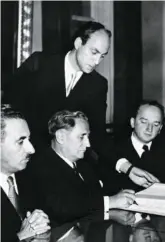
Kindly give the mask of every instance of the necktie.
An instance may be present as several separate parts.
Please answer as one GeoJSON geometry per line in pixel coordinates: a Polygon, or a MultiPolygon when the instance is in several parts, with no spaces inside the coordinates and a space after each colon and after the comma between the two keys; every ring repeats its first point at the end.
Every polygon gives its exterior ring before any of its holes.
{"type": "Polygon", "coordinates": [[[74,161],[73,163],[73,166],[75,174],[78,175],[84,182],[84,180],[80,173],[78,172],[77,165],[74,161]]]}
{"type": "Polygon", "coordinates": [[[75,162],[73,162],[73,166],[75,174],[78,175],[79,175],[79,173],[77,169],[77,166],[75,162]]]}
{"type": "Polygon", "coordinates": [[[69,84],[66,90],[66,96],[68,96],[70,92],[73,88],[76,77],[76,73],[71,75],[71,79],[69,84]]]}
{"type": "Polygon", "coordinates": [[[19,214],[20,214],[19,203],[19,199],[17,193],[16,193],[14,184],[13,177],[11,176],[9,176],[7,180],[8,184],[9,184],[9,188],[8,197],[11,202],[15,208],[18,213],[19,214]]]}
{"type": "Polygon", "coordinates": [[[145,159],[148,155],[149,150],[147,145],[144,145],[143,148],[144,152],[142,154],[141,159],[145,159]]]}

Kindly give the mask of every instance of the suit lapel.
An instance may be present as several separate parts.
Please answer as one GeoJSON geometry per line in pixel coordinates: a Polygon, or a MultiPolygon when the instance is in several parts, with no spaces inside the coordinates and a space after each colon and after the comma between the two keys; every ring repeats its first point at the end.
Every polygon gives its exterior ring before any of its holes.
{"type": "Polygon", "coordinates": [[[10,201],[8,197],[4,191],[2,187],[1,190],[1,205],[2,209],[6,209],[5,210],[19,221],[21,222],[21,220],[16,210],[10,201]]]}
{"type": "Polygon", "coordinates": [[[83,74],[74,87],[71,91],[68,97],[69,98],[82,96],[82,98],[87,91],[88,91],[90,84],[90,79],[89,81],[90,77],[89,79],[90,74],[87,74],[83,73],[83,74]]]}
{"type": "Polygon", "coordinates": [[[69,181],[75,184],[79,183],[80,185],[85,184],[85,183],[79,176],[75,174],[74,169],[69,166],[59,155],[57,155],[55,151],[54,152],[52,148],[51,147],[49,153],[51,157],[50,161],[51,159],[52,163],[51,161],[51,167],[52,171],[59,168],[60,170],[60,175],[61,173],[63,177],[69,181]]]}

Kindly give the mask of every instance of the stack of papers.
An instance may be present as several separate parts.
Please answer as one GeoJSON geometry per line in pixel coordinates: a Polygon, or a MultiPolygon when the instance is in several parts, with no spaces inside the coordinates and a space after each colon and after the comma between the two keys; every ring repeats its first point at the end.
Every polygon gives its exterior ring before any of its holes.
{"type": "Polygon", "coordinates": [[[154,184],[148,188],[137,193],[136,194],[136,203],[138,204],[133,204],[125,210],[127,210],[132,211],[158,215],[165,216],[165,184],[161,183],[156,183],[154,184]]]}

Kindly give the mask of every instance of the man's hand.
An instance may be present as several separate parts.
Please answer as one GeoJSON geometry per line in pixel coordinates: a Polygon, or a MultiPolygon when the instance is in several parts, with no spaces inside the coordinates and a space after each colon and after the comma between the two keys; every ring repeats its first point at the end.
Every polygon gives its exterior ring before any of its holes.
{"type": "Polygon", "coordinates": [[[135,214],[133,212],[122,210],[117,210],[113,209],[109,211],[109,213],[110,219],[115,221],[123,225],[133,225],[135,221],[135,214]]]}
{"type": "Polygon", "coordinates": [[[146,171],[136,167],[133,167],[129,175],[129,178],[136,184],[140,186],[142,186],[146,188],[153,184],[153,183],[160,182],[157,178],[150,173],[146,171]]]}
{"type": "Polygon", "coordinates": [[[17,234],[19,238],[19,240],[22,240],[40,234],[47,232],[50,228],[49,223],[50,222],[48,216],[41,210],[37,210],[37,209],[32,212],[33,213],[27,212],[27,217],[23,220],[21,228],[19,233],[17,234]]]}
{"type": "Polygon", "coordinates": [[[126,189],[120,192],[116,195],[112,196],[109,198],[110,204],[110,209],[115,208],[126,208],[133,204],[133,203],[135,199],[135,192],[132,190],[128,190],[126,189]]]}

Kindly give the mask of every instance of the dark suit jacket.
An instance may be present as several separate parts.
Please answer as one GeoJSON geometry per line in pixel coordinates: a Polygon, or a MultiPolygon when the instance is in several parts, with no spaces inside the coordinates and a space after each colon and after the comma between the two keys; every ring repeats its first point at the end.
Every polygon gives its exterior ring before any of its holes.
{"type": "MultiPolygon", "coordinates": [[[[139,157],[139,156],[134,147],[130,138],[120,145],[117,149],[117,156],[116,161],[121,158],[125,158],[129,161],[135,166],[139,168],[143,169],[149,172],[155,176],[163,183],[165,183],[164,168],[165,170],[165,153],[164,144],[160,142],[159,137],[152,142],[151,148],[147,155],[144,159],[139,157]]],[[[132,188],[137,190],[142,189],[131,182],[131,180],[124,174],[119,174],[118,176],[120,180],[120,185],[121,183],[124,188],[132,188]]]]}
{"type": "Polygon", "coordinates": [[[35,187],[37,202],[37,207],[41,208],[48,214],[50,218],[56,225],[60,225],[66,223],[74,221],[78,221],[86,217],[95,221],[104,219],[104,204],[102,190],[99,181],[90,167],[85,161],[81,160],[79,164],[79,168],[84,179],[84,181],[79,177],[69,165],[65,162],[50,148],[48,148],[40,155],[35,157],[29,165],[32,165],[28,169],[30,172],[31,180],[33,180],[33,190],[35,187]]]}
{"type": "Polygon", "coordinates": [[[18,214],[13,206],[2,188],[1,189],[1,241],[4,242],[15,242],[19,241],[17,235],[15,234],[20,231],[21,225],[21,220],[18,214]]]}
{"type": "Polygon", "coordinates": [[[88,116],[91,130],[92,132],[91,138],[94,145],[97,145],[104,135],[105,133],[106,100],[107,88],[107,80],[95,71],[89,74],[83,74],[78,82],[67,98],[65,92],[64,55],[47,55],[42,52],[35,52],[25,61],[17,71],[11,81],[4,91],[4,102],[8,102],[17,106],[22,111],[26,118],[33,134],[38,136],[38,141],[42,139],[47,144],[45,137],[47,137],[47,124],[49,119],[55,112],[63,109],[76,110],[82,111],[88,116]]]}

